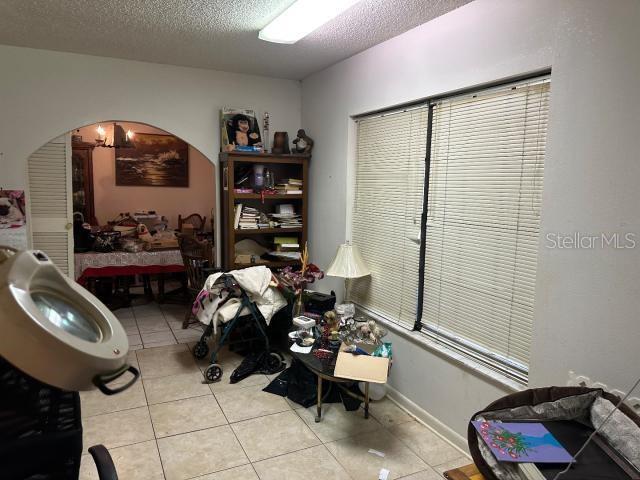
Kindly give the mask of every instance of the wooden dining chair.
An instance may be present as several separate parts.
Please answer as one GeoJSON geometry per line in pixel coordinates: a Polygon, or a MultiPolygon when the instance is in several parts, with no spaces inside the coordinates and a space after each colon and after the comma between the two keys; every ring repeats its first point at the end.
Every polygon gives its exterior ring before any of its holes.
{"type": "Polygon", "coordinates": [[[196,232],[200,232],[203,231],[206,223],[206,216],[201,216],[197,213],[193,213],[185,217],[179,214],[178,219],[178,231],[182,231],[183,224],[191,224],[196,232]]]}
{"type": "Polygon", "coordinates": [[[192,313],[191,306],[199,293],[204,286],[205,281],[209,275],[220,270],[215,267],[212,242],[200,240],[187,235],[178,235],[181,255],[185,269],[187,280],[186,288],[190,299],[188,308],[183,321],[183,328],[187,328],[192,317],[192,313]]]}

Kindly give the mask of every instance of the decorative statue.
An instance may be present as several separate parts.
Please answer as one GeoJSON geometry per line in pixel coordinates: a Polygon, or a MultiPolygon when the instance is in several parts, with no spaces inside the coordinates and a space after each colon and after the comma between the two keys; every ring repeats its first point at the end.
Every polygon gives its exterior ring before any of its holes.
{"type": "Polygon", "coordinates": [[[314,144],[314,142],[311,138],[307,136],[304,129],[299,129],[297,133],[297,138],[293,142],[294,146],[294,150],[298,153],[310,154],[314,144]]]}

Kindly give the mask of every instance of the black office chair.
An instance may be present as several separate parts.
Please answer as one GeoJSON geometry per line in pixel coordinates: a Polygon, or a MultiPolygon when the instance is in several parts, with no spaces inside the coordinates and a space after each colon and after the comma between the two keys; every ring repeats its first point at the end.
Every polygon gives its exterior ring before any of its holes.
{"type": "MultiPolygon", "coordinates": [[[[78,393],[62,390],[39,381],[12,366],[9,362],[0,357],[0,466],[2,480],[35,479],[42,480],[75,479],[79,477],[80,463],[83,450],[80,398],[78,393]]],[[[100,480],[119,480],[109,451],[102,444],[88,448],[94,460],[100,480]]]]}

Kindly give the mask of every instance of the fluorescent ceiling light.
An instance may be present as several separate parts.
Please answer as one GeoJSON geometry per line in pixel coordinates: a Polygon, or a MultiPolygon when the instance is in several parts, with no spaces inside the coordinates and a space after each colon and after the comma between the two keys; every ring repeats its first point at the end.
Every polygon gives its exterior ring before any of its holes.
{"type": "Polygon", "coordinates": [[[258,33],[259,38],[266,41],[278,43],[291,44],[296,42],[361,0],[297,0],[258,33]]]}

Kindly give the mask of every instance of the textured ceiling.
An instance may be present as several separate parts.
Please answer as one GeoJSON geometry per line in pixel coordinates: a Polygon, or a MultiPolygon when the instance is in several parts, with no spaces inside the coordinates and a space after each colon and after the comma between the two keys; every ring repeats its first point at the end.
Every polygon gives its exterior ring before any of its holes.
{"type": "Polygon", "coordinates": [[[363,0],[294,45],[269,44],[257,38],[257,32],[288,6],[293,0],[9,0],[0,0],[0,44],[5,44],[120,58],[296,79],[300,79],[465,4],[471,0],[363,0]]]}

